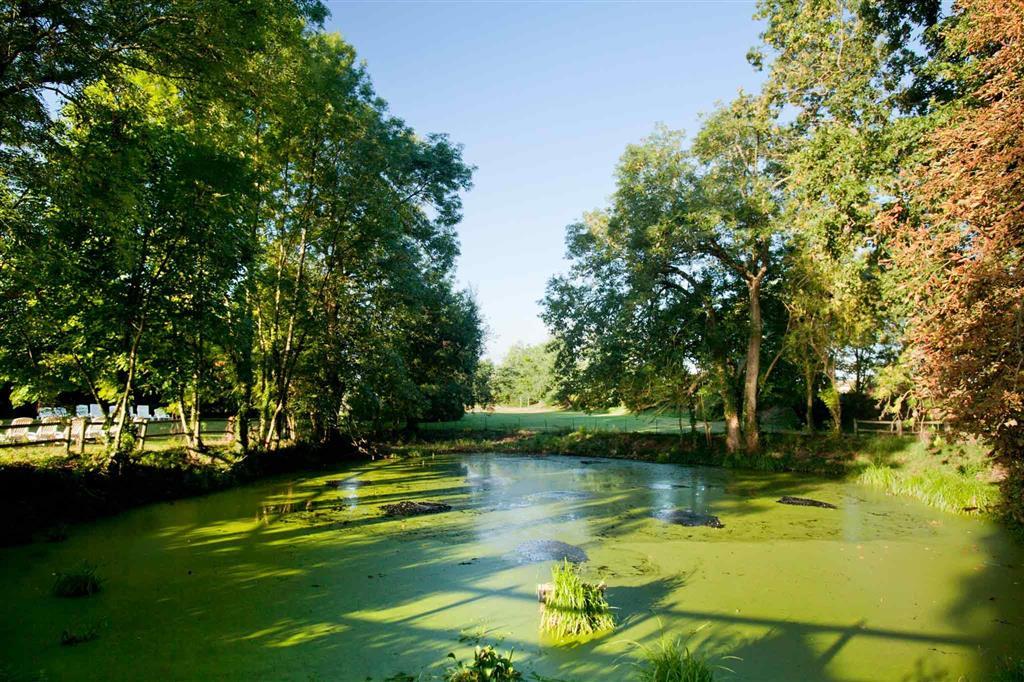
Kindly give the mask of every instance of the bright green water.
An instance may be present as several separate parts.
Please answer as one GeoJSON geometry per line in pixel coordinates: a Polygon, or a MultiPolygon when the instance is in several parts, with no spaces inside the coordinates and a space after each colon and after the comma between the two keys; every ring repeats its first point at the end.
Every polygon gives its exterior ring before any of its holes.
{"type": "Polygon", "coordinates": [[[41,674],[47,679],[168,680],[380,680],[397,672],[439,674],[449,650],[467,658],[473,644],[459,641],[460,631],[487,630],[486,641],[512,648],[525,671],[586,681],[629,679],[636,642],[652,643],[661,631],[685,636],[701,627],[689,644],[736,671],[722,680],[982,680],[998,657],[1024,649],[1024,550],[988,522],[953,516],[853,485],[788,475],[740,474],[724,470],[577,458],[478,455],[368,463],[326,476],[267,483],[186,501],[154,505],[73,529],[67,541],[0,551],[0,661],[10,676],[41,674]],[[584,572],[604,576],[619,625],[614,633],[577,646],[555,646],[539,636],[535,585],[550,578],[550,563],[522,563],[512,550],[523,541],[547,539],[579,545],[590,555],[584,572]],[[52,573],[85,559],[97,563],[106,581],[101,594],[80,600],[51,597],[52,573]],[[384,518],[377,505],[405,499],[439,500],[454,506],[449,513],[399,520],[384,518]],[[654,516],[670,507],[719,515],[724,529],[670,526],[654,516]],[[99,639],[74,646],[58,644],[64,627],[99,624],[99,639]],[[784,506],[773,501],[785,493],[838,503],[839,510],[784,506]]]}

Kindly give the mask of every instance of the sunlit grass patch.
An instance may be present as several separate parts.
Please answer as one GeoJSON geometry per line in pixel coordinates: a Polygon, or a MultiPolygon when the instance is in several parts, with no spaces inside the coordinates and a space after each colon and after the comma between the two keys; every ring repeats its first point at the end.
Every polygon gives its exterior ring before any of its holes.
{"type": "Polygon", "coordinates": [[[584,582],[577,565],[565,560],[562,564],[553,566],[551,588],[544,601],[541,623],[541,630],[557,637],[586,636],[613,629],[614,624],[609,605],[605,598],[603,584],[584,582]]]}
{"type": "Polygon", "coordinates": [[[53,595],[60,597],[80,597],[92,595],[100,591],[103,580],[98,576],[95,566],[87,562],[82,562],[79,566],[67,572],[57,572],[51,590],[53,595]]]}
{"type": "Polygon", "coordinates": [[[880,488],[891,494],[909,496],[920,500],[931,506],[950,512],[969,512],[990,510],[998,504],[999,498],[998,487],[969,471],[930,469],[909,471],[882,464],[873,464],[866,467],[858,477],[858,482],[880,488]]]}

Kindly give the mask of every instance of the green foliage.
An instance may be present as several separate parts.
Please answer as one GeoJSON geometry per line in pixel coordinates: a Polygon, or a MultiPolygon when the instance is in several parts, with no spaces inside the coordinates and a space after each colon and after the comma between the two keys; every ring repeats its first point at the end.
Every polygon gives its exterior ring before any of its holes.
{"type": "Polygon", "coordinates": [[[584,581],[577,565],[566,560],[560,565],[555,565],[552,569],[552,589],[545,599],[541,618],[541,630],[558,638],[594,635],[614,628],[614,623],[609,606],[604,596],[604,585],[584,581]]]}
{"type": "Polygon", "coordinates": [[[378,98],[352,47],[337,36],[315,31],[326,12],[316,0],[257,0],[241,5],[229,2],[44,2],[0,29],[20,45],[36,42],[38,61],[15,58],[0,78],[4,111],[0,119],[0,259],[0,381],[12,384],[15,402],[54,401],[67,392],[83,393],[110,407],[106,417],[111,455],[130,451],[128,409],[141,395],[155,396],[180,417],[191,450],[205,450],[197,429],[204,410],[235,411],[244,448],[252,431],[257,445],[270,450],[290,440],[326,441],[345,433],[377,432],[425,419],[453,419],[474,402],[475,370],[484,343],[479,312],[471,295],[456,288],[453,277],[462,191],[470,187],[472,170],[446,135],[417,135],[378,98]],[[54,120],[40,116],[41,91],[53,85],[70,95],[54,120]],[[249,429],[252,413],[259,414],[259,429],[249,429]],[[70,43],[50,41],[51,29],[70,43]],[[7,150],[29,149],[15,160],[7,150]]]}
{"type": "Polygon", "coordinates": [[[485,409],[489,409],[493,407],[496,401],[495,390],[495,368],[494,363],[489,360],[484,359],[479,361],[477,365],[473,380],[473,390],[474,406],[485,409]]]}
{"type": "Polygon", "coordinates": [[[547,344],[526,345],[516,344],[510,348],[502,362],[494,369],[492,385],[495,403],[503,405],[528,406],[535,403],[543,403],[551,400],[554,381],[554,354],[547,344]]]}
{"type": "Polygon", "coordinates": [[[663,635],[654,647],[641,647],[643,661],[637,664],[636,679],[640,682],[714,682],[714,672],[704,658],[696,656],[678,639],[670,639],[663,635]]]}
{"type": "Polygon", "coordinates": [[[481,647],[477,646],[474,652],[473,662],[469,663],[458,661],[453,652],[448,655],[456,664],[445,672],[444,681],[449,682],[511,682],[523,679],[522,673],[514,668],[512,661],[513,650],[506,655],[499,654],[492,646],[481,647]]]}
{"type": "Polygon", "coordinates": [[[83,561],[80,565],[66,572],[57,572],[51,589],[52,595],[60,597],[81,597],[93,595],[100,591],[102,584],[102,580],[97,574],[95,565],[83,561]]]}

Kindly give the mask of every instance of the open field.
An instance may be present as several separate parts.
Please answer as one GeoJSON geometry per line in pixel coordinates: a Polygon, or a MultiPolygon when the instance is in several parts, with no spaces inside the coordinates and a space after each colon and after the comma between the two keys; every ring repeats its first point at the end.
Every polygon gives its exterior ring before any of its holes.
{"type": "MultiPolygon", "coordinates": [[[[633,413],[621,408],[597,412],[563,410],[542,406],[534,406],[526,408],[499,407],[489,411],[476,410],[467,413],[458,421],[423,423],[420,428],[431,430],[499,431],[506,432],[521,430],[549,432],[584,430],[602,432],[645,433],[677,433],[681,430],[688,433],[690,429],[689,416],[666,413],[633,413]]],[[[724,432],[724,423],[712,421],[711,428],[714,433],[724,432]]],[[[698,432],[703,428],[702,422],[697,422],[698,432]]]]}

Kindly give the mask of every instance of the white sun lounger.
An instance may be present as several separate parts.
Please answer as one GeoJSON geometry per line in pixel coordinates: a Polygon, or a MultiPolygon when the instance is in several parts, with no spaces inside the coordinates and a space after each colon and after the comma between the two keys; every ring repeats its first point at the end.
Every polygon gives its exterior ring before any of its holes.
{"type": "Polygon", "coordinates": [[[30,426],[34,421],[32,418],[21,417],[11,420],[11,426],[19,428],[12,428],[4,429],[5,442],[22,442],[30,440],[30,426]]]}

